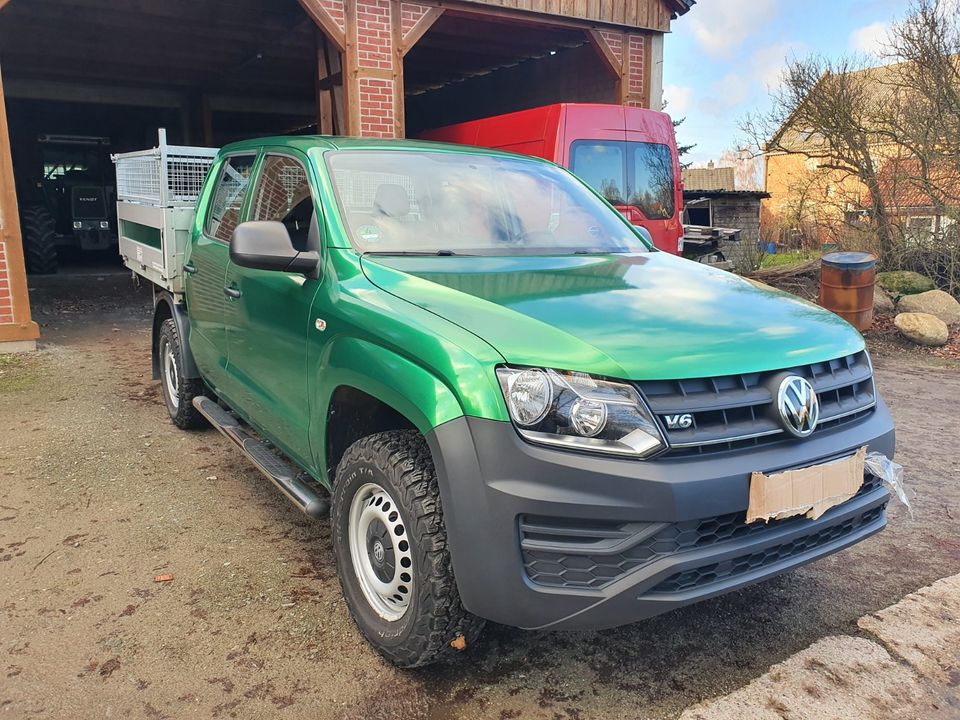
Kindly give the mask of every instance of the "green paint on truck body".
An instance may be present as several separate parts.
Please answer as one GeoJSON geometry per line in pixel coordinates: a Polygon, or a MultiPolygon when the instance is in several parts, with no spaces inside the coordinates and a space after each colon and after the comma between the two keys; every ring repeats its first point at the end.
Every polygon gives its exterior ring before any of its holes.
{"type": "MultiPolygon", "coordinates": [[[[863,338],[841,318],[792,296],[724,272],[658,252],[622,254],[493,256],[417,256],[361,255],[351,246],[325,157],[329,152],[398,151],[414,150],[461,156],[466,163],[475,155],[517,158],[494,151],[424,142],[299,136],[259,139],[224,147],[198,200],[197,217],[187,259],[199,271],[187,279],[186,300],[191,322],[190,344],[203,378],[243,417],[321,482],[329,484],[326,455],[329,406],[338,388],[354,387],[394,408],[423,433],[462,415],[508,422],[509,417],[494,369],[504,363],[554,368],[628,380],[704,377],[785,368],[839,357],[863,349],[863,338]],[[258,154],[253,184],[265,153],[286,153],[306,166],[321,231],[321,267],[317,277],[239,268],[230,261],[228,245],[203,235],[203,225],[217,173],[226,155],[258,154]],[[242,300],[230,301],[221,290],[232,283],[244,290],[242,300]]],[[[247,193],[242,220],[248,216],[251,193],[247,193]]],[[[552,164],[525,157],[522,162],[552,164]]]]}

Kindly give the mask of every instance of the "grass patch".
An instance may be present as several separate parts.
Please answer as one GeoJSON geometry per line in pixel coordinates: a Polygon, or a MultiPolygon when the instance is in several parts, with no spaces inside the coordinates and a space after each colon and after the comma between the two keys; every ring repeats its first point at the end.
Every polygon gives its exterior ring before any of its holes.
{"type": "Polygon", "coordinates": [[[44,375],[39,359],[35,357],[35,353],[29,354],[0,354],[0,395],[28,390],[36,386],[44,375]]]}
{"type": "Polygon", "coordinates": [[[781,267],[800,264],[814,259],[820,256],[820,253],[815,251],[799,251],[792,252],[764,255],[761,261],[761,268],[766,268],[781,267]]]}

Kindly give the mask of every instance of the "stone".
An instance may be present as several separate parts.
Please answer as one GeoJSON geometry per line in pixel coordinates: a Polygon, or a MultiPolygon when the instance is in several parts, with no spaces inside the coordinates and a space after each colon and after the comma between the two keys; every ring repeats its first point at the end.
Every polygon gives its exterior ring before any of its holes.
{"type": "Polygon", "coordinates": [[[880,314],[889,314],[894,312],[895,308],[894,302],[886,292],[876,284],[874,290],[874,312],[880,314]]]}
{"type": "Polygon", "coordinates": [[[878,273],[875,282],[892,295],[896,297],[928,291],[936,287],[933,280],[919,273],[912,271],[891,271],[878,273]]]}
{"type": "Polygon", "coordinates": [[[922,293],[903,296],[898,303],[897,308],[900,312],[921,313],[926,313],[937,317],[948,325],[960,324],[960,303],[948,293],[941,290],[931,290],[922,293]]]}
{"type": "Polygon", "coordinates": [[[907,312],[898,314],[894,319],[894,324],[902,336],[914,343],[926,346],[940,346],[946,343],[949,337],[949,330],[947,324],[931,314],[907,312]]]}

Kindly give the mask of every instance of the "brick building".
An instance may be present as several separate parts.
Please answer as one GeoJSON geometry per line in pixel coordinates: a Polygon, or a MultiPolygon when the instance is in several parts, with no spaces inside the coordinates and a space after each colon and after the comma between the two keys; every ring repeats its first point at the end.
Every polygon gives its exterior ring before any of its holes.
{"type": "Polygon", "coordinates": [[[0,72],[5,83],[0,88],[0,347],[28,348],[37,337],[37,326],[30,321],[17,202],[25,208],[37,183],[39,134],[54,133],[109,137],[113,153],[154,145],[158,126],[166,127],[173,144],[217,145],[256,135],[312,132],[373,137],[404,137],[432,127],[557,102],[604,102],[656,108],[661,107],[663,38],[673,19],[689,10],[694,0],[356,0],[174,0],[134,5],[116,0],[0,0],[0,72]]]}

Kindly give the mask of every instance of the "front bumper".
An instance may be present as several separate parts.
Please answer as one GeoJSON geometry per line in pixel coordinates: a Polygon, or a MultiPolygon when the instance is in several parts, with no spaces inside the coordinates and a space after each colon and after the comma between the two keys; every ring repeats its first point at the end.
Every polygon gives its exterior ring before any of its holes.
{"type": "Polygon", "coordinates": [[[451,555],[462,601],[470,612],[496,622],[528,629],[599,629],[630,623],[767,578],[854,544],[884,528],[888,493],[878,481],[867,481],[858,495],[815,520],[794,518],[765,525],[743,525],[751,474],[812,465],[848,454],[865,445],[892,458],[895,442],[893,422],[883,401],[862,421],[821,431],[807,440],[786,441],[745,450],[642,462],[555,450],[524,443],[509,423],[463,417],[437,427],[428,437],[437,470],[451,555]]]}

